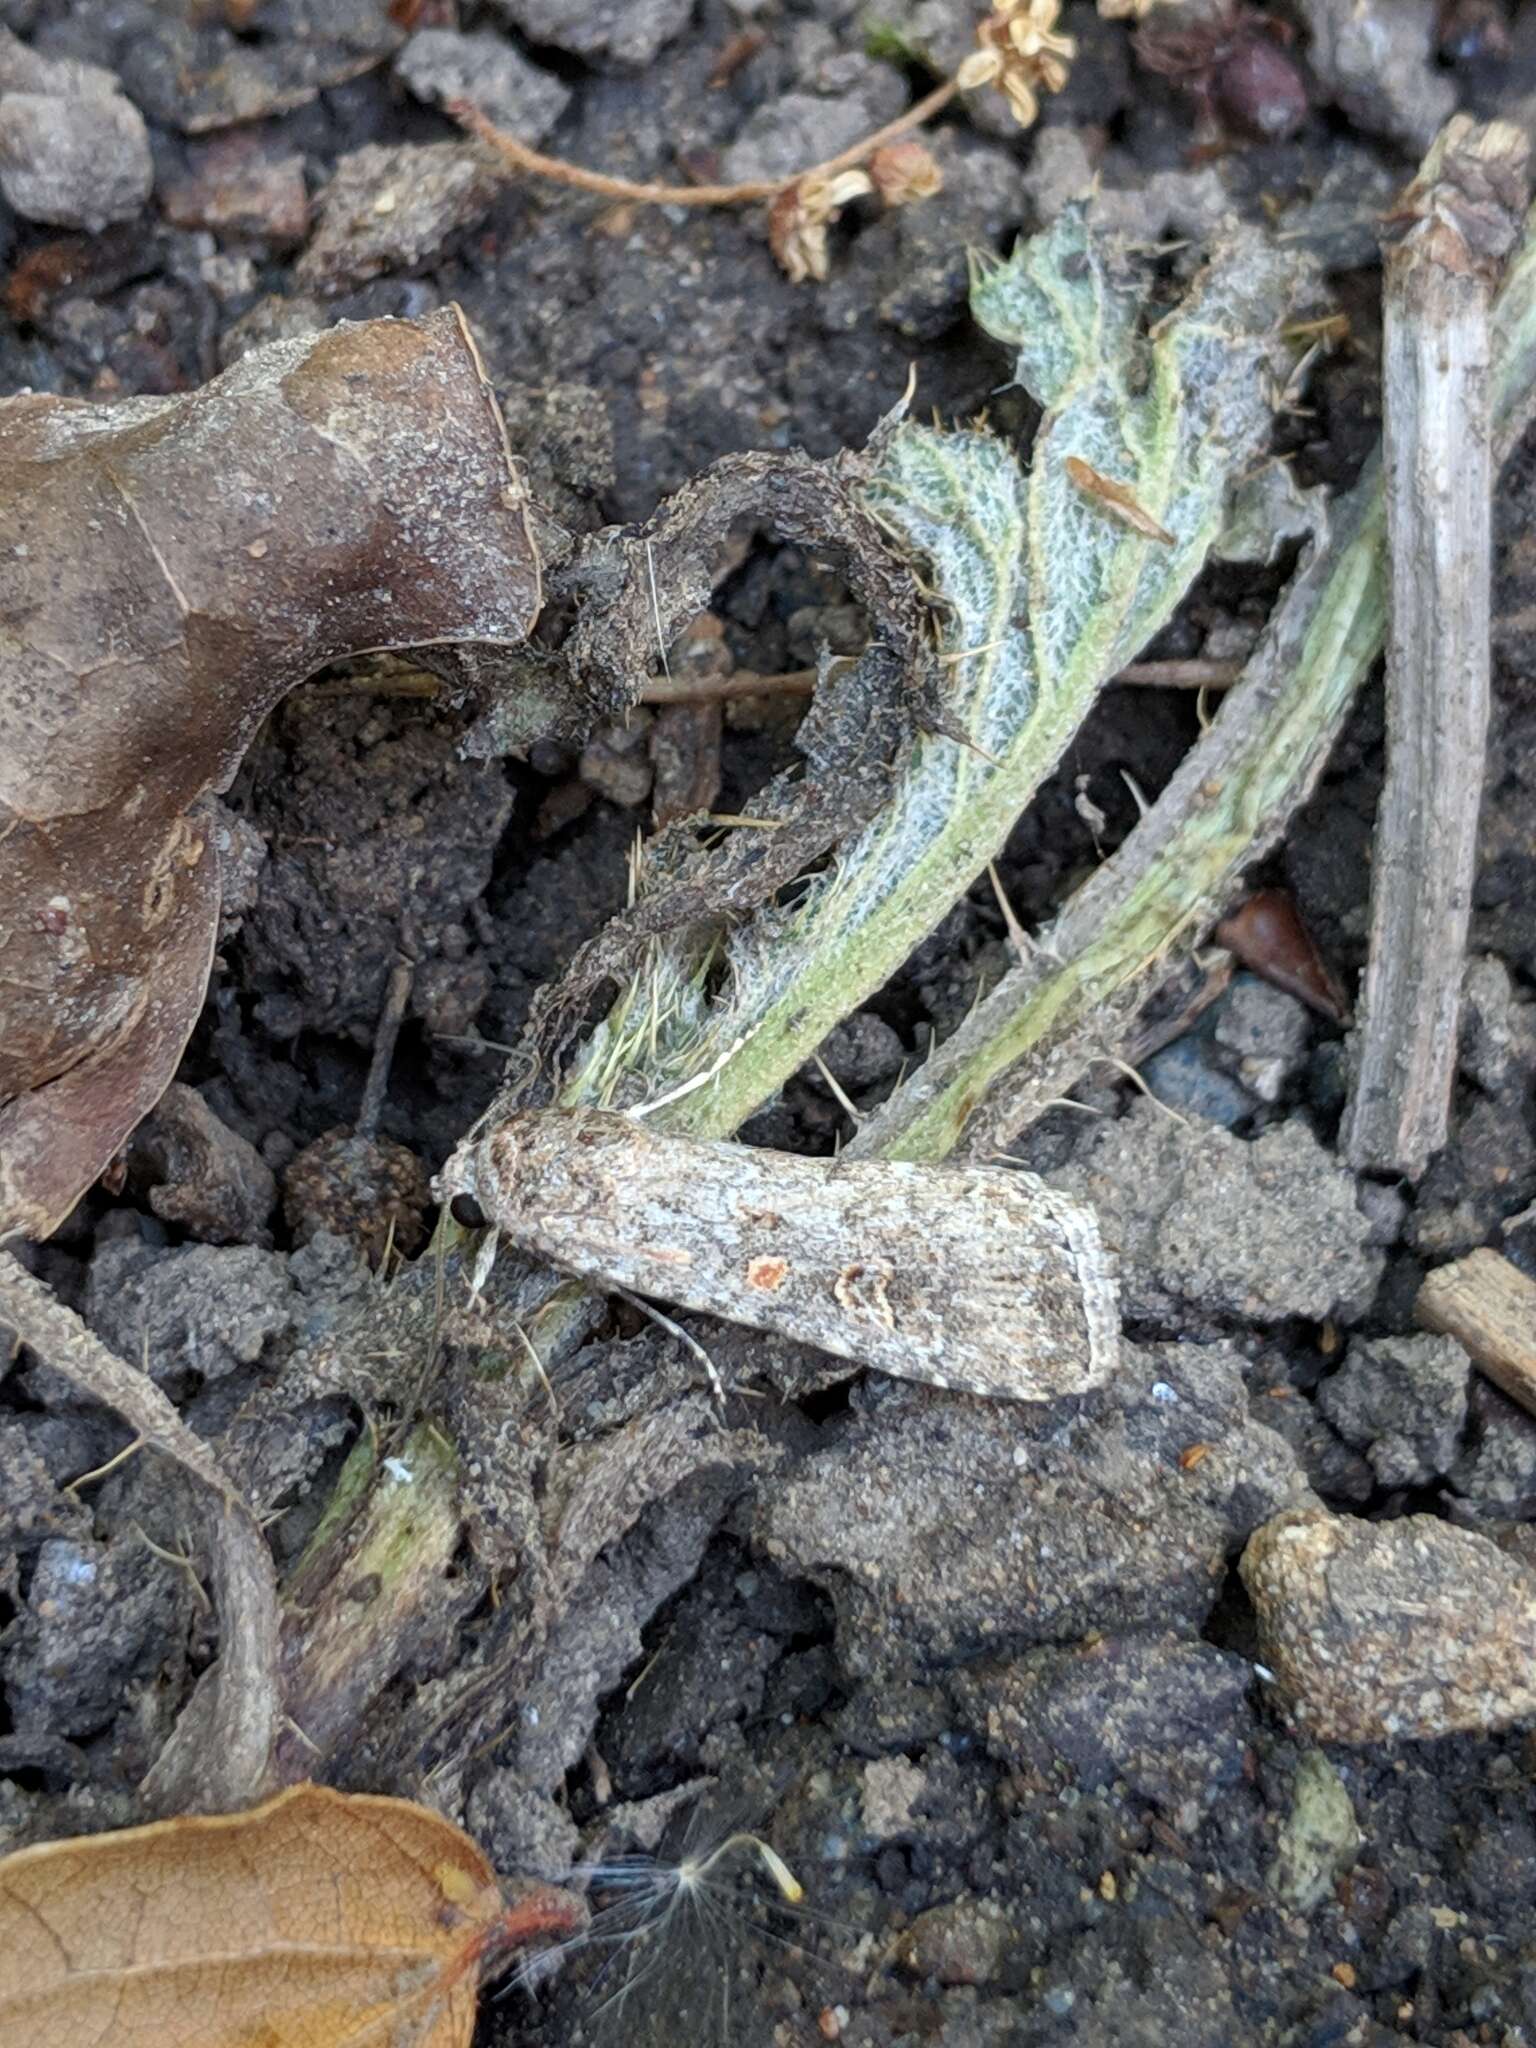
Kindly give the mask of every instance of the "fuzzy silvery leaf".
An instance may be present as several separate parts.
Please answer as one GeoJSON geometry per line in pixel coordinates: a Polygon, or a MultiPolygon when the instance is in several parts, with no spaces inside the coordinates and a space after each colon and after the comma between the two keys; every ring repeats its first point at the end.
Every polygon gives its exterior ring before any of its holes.
{"type": "Polygon", "coordinates": [[[614,1100],[710,1078],[665,1112],[670,1127],[706,1135],[732,1131],[920,944],[999,851],[1015,820],[1059,762],[1106,680],[1169,619],[1224,525],[1229,487],[1264,454],[1271,415],[1268,394],[1279,326],[1298,282],[1300,260],[1243,231],[1217,249],[1186,300],[1145,334],[1146,294],[1112,271],[1110,254],[1072,211],[975,283],[978,313],[990,330],[1020,346],[1020,376],[1047,404],[1026,471],[1008,444],[985,431],[904,426],[887,437],[865,485],[865,501],[933,593],[950,688],[943,732],[913,742],[890,801],[804,888],[793,908],[764,908],[712,953],[707,981],[696,944],[660,946],[594,1042],[587,1067],[568,1099],[614,1100]],[[1070,478],[1071,456],[1122,489],[1171,541],[1147,538],[1070,478]]]}

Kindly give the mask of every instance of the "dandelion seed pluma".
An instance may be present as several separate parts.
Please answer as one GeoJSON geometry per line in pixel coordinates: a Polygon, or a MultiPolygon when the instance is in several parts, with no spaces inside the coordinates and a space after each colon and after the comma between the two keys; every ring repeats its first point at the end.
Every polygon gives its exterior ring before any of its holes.
{"type": "Polygon", "coordinates": [[[754,1833],[718,1824],[719,1814],[694,1810],[677,1857],[635,1853],[581,1866],[565,1874],[567,1881],[586,1884],[593,1909],[590,1924],[564,1944],[535,1960],[519,1981],[531,1986],[548,1975],[554,1957],[568,1960],[579,1983],[583,2035],[599,2042],[623,2037],[629,2048],[654,2040],[670,2044],[684,2038],[750,2048],[756,2001],[744,1997],[749,1980],[754,1990],[765,1950],[788,1949],[804,1954],[794,1936],[807,1919],[803,1886],[776,1849],[754,1833]]]}

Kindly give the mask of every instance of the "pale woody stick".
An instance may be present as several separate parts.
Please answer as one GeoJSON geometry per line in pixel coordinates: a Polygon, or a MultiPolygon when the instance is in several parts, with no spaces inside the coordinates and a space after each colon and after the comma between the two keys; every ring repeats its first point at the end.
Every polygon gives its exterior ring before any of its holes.
{"type": "Polygon", "coordinates": [[[1461,979],[1470,906],[1488,724],[1492,463],[1490,449],[1490,301],[1501,263],[1518,234],[1526,187],[1526,140],[1515,126],[1457,118],[1447,126],[1389,224],[1385,266],[1383,359],[1384,451],[1390,578],[1387,654],[1387,770],[1375,834],[1370,947],[1343,1148],[1355,1169],[1417,1177],[1445,1140],[1456,1057],[1461,979]]]}
{"type": "Polygon", "coordinates": [[[1536,1284],[1499,1253],[1485,1248],[1431,1272],[1424,1280],[1415,1303],[1415,1318],[1426,1328],[1454,1337],[1501,1390],[1528,1410],[1536,1414],[1536,1284]]]}

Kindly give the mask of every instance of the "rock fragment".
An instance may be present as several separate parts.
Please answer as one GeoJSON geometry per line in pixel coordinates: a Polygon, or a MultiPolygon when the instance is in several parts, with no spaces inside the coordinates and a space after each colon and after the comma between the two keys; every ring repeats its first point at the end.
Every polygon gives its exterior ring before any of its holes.
{"type": "Polygon", "coordinates": [[[1095,1792],[1121,1781],[1133,1796],[1164,1812],[1179,1831],[1192,1832],[1213,1803],[1241,1778],[1244,1750],[1253,1726],[1247,1696],[1254,1674],[1246,1660],[1207,1644],[1151,1635],[1097,1639],[1081,1646],[1037,1649],[1010,1663],[973,1665],[950,1682],[955,1695],[992,1754],[1013,1767],[1058,1779],[1063,1773],[1083,1792],[1095,1792]]]}
{"type": "Polygon", "coordinates": [[[120,91],[115,73],[88,63],[41,56],[0,27],[0,191],[15,211],[32,221],[99,232],[111,223],[135,218],[149,196],[154,178],[146,124],[138,109],[120,91]]]}
{"type": "Polygon", "coordinates": [[[151,1210],[165,1220],[183,1225],[193,1236],[215,1244],[271,1243],[264,1230],[277,1196],[275,1176],[252,1144],[221,1121],[193,1087],[173,1082],[153,1113],[133,1136],[130,1162],[135,1173],[146,1172],[156,1183],[148,1194],[151,1210]]]}
{"type": "Polygon", "coordinates": [[[1478,1534],[1422,1514],[1377,1525],[1316,1510],[1294,1510],[1276,1517],[1251,1537],[1239,1567],[1257,1613],[1261,1658],[1274,1674],[1276,1693],[1293,1721],[1315,1739],[1356,1744],[1500,1729],[1536,1714],[1536,1575],[1478,1534]]]}
{"type": "Polygon", "coordinates": [[[884,1757],[872,1760],[863,1767],[861,1794],[861,1817],[866,1834],[876,1842],[884,1843],[918,1834],[922,1824],[914,1810],[928,1790],[927,1773],[904,1757],[884,1757]]]}
{"type": "Polygon", "coordinates": [[[1450,1337],[1417,1335],[1351,1340],[1343,1367],[1319,1387],[1317,1399],[1322,1413],[1347,1443],[1364,1452],[1382,1486],[1423,1486],[1447,1473],[1454,1462],[1466,1420],[1470,1364],[1465,1350],[1450,1337]]]}
{"type": "Polygon", "coordinates": [[[588,61],[605,59],[624,68],[647,65],[664,45],[682,32],[693,12],[692,0],[627,0],[617,7],[612,0],[492,0],[494,11],[536,45],[552,47],[588,61]]]}
{"type": "Polygon", "coordinates": [[[173,225],[261,241],[273,247],[288,247],[303,242],[309,227],[309,201],[302,153],[272,154],[256,135],[239,128],[189,150],[189,175],[166,188],[161,199],[162,210],[173,225]]]}
{"type": "Polygon", "coordinates": [[[1067,1166],[1048,1176],[1052,1184],[1094,1205],[1106,1242],[1120,1255],[1125,1316],[1183,1322],[1187,1304],[1261,1323],[1299,1315],[1319,1320],[1363,1307],[1374,1291],[1384,1259],[1370,1244],[1371,1222],[1356,1206],[1354,1182],[1298,1118],[1272,1127],[1250,1143],[1219,1129],[1178,1122],[1151,1100],[1139,1099],[1124,1117],[1095,1129],[1067,1166]]]}
{"type": "Polygon", "coordinates": [[[396,59],[395,71],[416,98],[433,105],[464,99],[494,123],[528,145],[537,145],[549,134],[570,102],[570,91],[552,74],[529,62],[504,37],[491,33],[466,34],[446,28],[424,28],[413,34],[396,59]]]}
{"type": "Polygon", "coordinates": [[[1321,87],[1358,127],[1415,153],[1423,151],[1457,105],[1455,82],[1434,69],[1437,0],[1301,0],[1301,12],[1309,37],[1308,64],[1321,87]]]}
{"type": "Polygon", "coordinates": [[[258,1360],[269,1341],[290,1330],[298,1319],[298,1299],[285,1256],[250,1246],[194,1246],[162,1250],[131,1240],[108,1240],[97,1247],[87,1277],[85,1319],[120,1357],[143,1362],[152,1378],[176,1397],[186,1392],[192,1375],[203,1381],[218,1379],[258,1360]]]}
{"type": "Polygon", "coordinates": [[[1281,1827],[1277,1856],[1267,1877],[1270,1888],[1284,1905],[1295,1912],[1308,1913],[1329,1895],[1336,1879],[1352,1866],[1363,1842],[1347,1787],[1322,1750],[1304,1751],[1296,1767],[1292,1807],[1281,1827]]]}
{"type": "Polygon", "coordinates": [[[984,1897],[963,1899],[931,1908],[918,1916],[899,1938],[894,1957],[899,1968],[907,1974],[950,1986],[987,1984],[1001,1975],[1007,1954],[1018,1942],[1018,1932],[994,1900],[984,1897]]]}
{"type": "Polygon", "coordinates": [[[1249,1418],[1240,1357],[1225,1345],[1128,1348],[1123,1373],[1090,1400],[1074,1428],[1057,1413],[918,1391],[883,1397],[876,1411],[857,1416],[828,1448],[807,1458],[759,1507],[759,1537],[781,1565],[828,1588],[837,1614],[841,1654],[862,1673],[903,1676],[983,1654],[1001,1655],[1102,1630],[1198,1628],[1211,1607],[1231,1546],[1280,1507],[1310,1497],[1288,1446],[1249,1418]]]}
{"type": "Polygon", "coordinates": [[[366,73],[398,47],[404,36],[377,0],[283,0],[281,7],[209,7],[204,0],[153,0],[151,7],[119,5],[113,12],[132,21],[131,34],[122,29],[121,62],[128,90],[150,117],[185,133],[196,134],[281,113],[311,103],[322,90],[366,73]]]}
{"type": "Polygon", "coordinates": [[[451,235],[479,219],[490,205],[501,179],[477,144],[450,143],[394,146],[367,145],[341,158],[320,199],[318,223],[310,243],[294,268],[299,284],[326,293],[340,292],[389,272],[411,268],[437,252],[451,235]]]}

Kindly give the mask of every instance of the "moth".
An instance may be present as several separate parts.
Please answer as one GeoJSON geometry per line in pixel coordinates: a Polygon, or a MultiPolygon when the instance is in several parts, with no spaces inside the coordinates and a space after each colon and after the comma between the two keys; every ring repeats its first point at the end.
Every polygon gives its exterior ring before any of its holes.
{"type": "Polygon", "coordinates": [[[1118,1362],[1120,1328],[1115,1283],[1092,1210],[1020,1170],[802,1157],[736,1143],[672,1138],[616,1111],[517,1111],[464,1141],[435,1184],[441,1200],[473,1203],[485,1220],[524,1250],[582,1279],[774,1332],[894,1376],[969,1394],[1035,1401],[1080,1393],[1106,1379],[1118,1362]]]}

